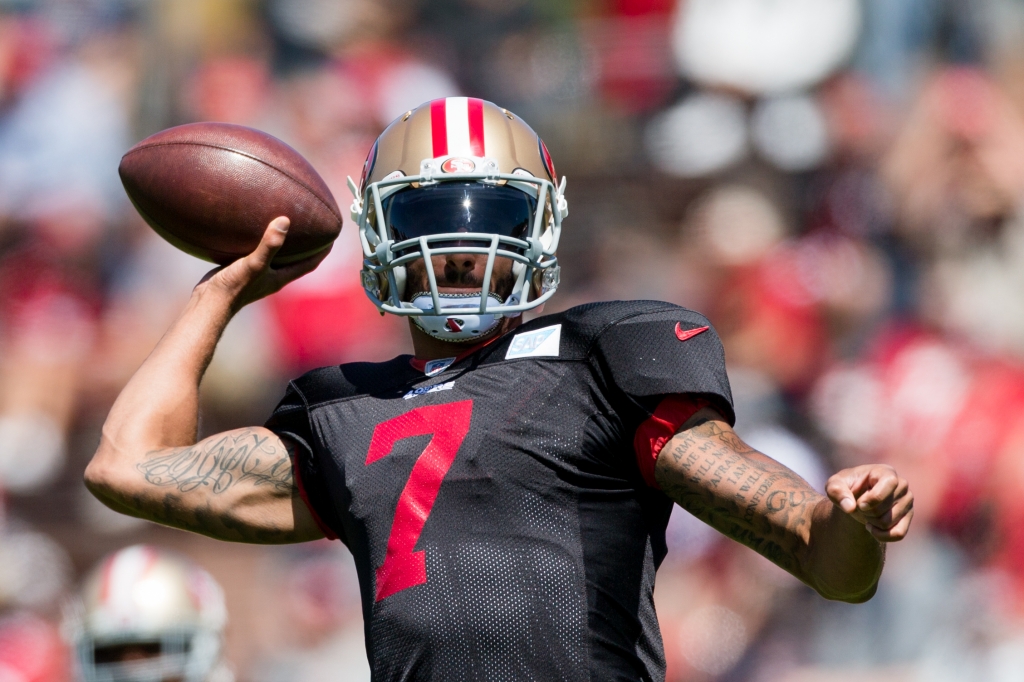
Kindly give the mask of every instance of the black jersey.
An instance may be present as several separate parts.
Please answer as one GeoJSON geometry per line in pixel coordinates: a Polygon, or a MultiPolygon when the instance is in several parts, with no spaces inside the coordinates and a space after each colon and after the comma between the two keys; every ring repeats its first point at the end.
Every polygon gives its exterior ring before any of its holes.
{"type": "Polygon", "coordinates": [[[728,420],[733,414],[721,343],[705,318],[681,307],[659,302],[614,302],[587,305],[534,320],[456,361],[436,361],[418,369],[407,355],[382,363],[355,363],[315,370],[292,382],[267,427],[299,444],[297,469],[304,496],[325,532],[342,540],[353,553],[360,581],[368,653],[375,680],[663,680],[664,654],[653,603],[654,572],[666,553],[664,533],[673,503],[649,484],[634,453],[633,436],[665,396],[687,394],[711,401],[728,420]]]}

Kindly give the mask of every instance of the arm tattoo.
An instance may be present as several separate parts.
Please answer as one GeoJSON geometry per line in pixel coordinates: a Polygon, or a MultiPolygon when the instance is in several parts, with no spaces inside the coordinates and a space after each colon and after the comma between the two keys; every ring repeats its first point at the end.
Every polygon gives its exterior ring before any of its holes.
{"type": "Polygon", "coordinates": [[[822,497],[801,478],[788,469],[752,449],[734,434],[711,420],[675,436],[658,459],[656,470],[657,479],[664,492],[688,511],[729,537],[753,549],[786,570],[799,574],[799,554],[804,545],[803,535],[809,528],[813,508],[822,497]]]}
{"type": "Polygon", "coordinates": [[[187,493],[200,489],[216,495],[221,494],[238,485],[246,483],[254,487],[269,486],[279,493],[290,494],[293,484],[291,461],[287,452],[269,443],[269,438],[251,428],[222,435],[218,440],[205,440],[193,446],[150,452],[137,467],[148,483],[161,487],[174,486],[178,492],[187,493]]]}
{"type": "Polygon", "coordinates": [[[265,519],[258,523],[241,518],[236,512],[243,500],[268,494],[273,498],[289,499],[294,507],[302,504],[293,475],[292,459],[287,447],[281,447],[257,429],[241,429],[207,439],[191,446],[149,452],[135,467],[150,486],[167,489],[158,493],[141,490],[124,504],[145,519],[226,540],[262,543],[294,542],[292,529],[276,527],[265,519]]]}

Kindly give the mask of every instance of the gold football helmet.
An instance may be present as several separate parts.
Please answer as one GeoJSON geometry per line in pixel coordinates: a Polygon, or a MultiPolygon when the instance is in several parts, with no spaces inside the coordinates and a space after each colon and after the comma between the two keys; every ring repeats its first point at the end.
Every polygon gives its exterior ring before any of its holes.
{"type": "Polygon", "coordinates": [[[74,643],[81,678],[86,682],[220,682],[233,678],[221,659],[223,629],[226,623],[226,611],[222,590],[210,574],[190,561],[170,552],[138,544],[107,556],[87,577],[79,598],[68,612],[69,634],[74,643]]]}
{"type": "Polygon", "coordinates": [[[348,181],[353,194],[352,217],[358,226],[364,255],[362,282],[369,297],[380,311],[409,317],[429,335],[448,341],[472,341],[487,335],[503,316],[514,316],[543,304],[556,290],[560,277],[556,253],[562,221],[568,215],[564,177],[557,187],[554,165],[542,140],[522,119],[490,102],[474,98],[454,97],[430,101],[394,120],[375,142],[367,157],[360,182],[348,181]],[[440,292],[430,257],[455,253],[487,255],[482,292],[477,295],[440,292]],[[505,299],[493,291],[492,280],[496,258],[511,259],[514,283],[505,299]],[[425,262],[429,291],[406,292],[406,268],[417,259],[425,262]]]}

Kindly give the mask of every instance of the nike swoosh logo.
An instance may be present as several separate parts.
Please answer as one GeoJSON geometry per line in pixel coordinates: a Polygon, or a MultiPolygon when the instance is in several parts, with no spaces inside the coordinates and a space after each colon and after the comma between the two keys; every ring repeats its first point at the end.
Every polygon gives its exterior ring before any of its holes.
{"type": "Polygon", "coordinates": [[[675,334],[680,341],[685,341],[694,337],[708,330],[709,326],[702,327],[688,330],[683,330],[680,323],[677,322],[675,329],[675,334]]]}

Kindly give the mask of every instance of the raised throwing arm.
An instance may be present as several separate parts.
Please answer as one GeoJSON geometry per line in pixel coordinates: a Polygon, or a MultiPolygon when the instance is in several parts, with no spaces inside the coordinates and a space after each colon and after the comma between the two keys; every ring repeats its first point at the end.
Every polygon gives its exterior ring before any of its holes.
{"type": "Polygon", "coordinates": [[[734,540],[752,548],[814,589],[825,598],[859,603],[873,597],[884,562],[884,542],[898,541],[906,535],[913,515],[913,498],[906,481],[886,465],[868,465],[842,471],[828,479],[827,497],[820,494],[791,470],[747,446],[714,410],[706,408],[692,418],[659,453],[655,471],[656,480],[664,492],[691,513],[734,540]]]}
{"type": "Polygon", "coordinates": [[[252,254],[212,273],[195,288],[188,305],[118,396],[103,427],[100,444],[85,473],[85,484],[94,495],[114,510],[224,540],[258,543],[298,542],[323,537],[299,496],[286,442],[262,426],[217,434],[197,443],[199,384],[229,319],[243,306],[278,290],[290,281],[312,270],[327,255],[326,251],[306,261],[275,269],[269,265],[287,235],[288,219],[279,217],[269,225],[258,248],[252,254]]]}

